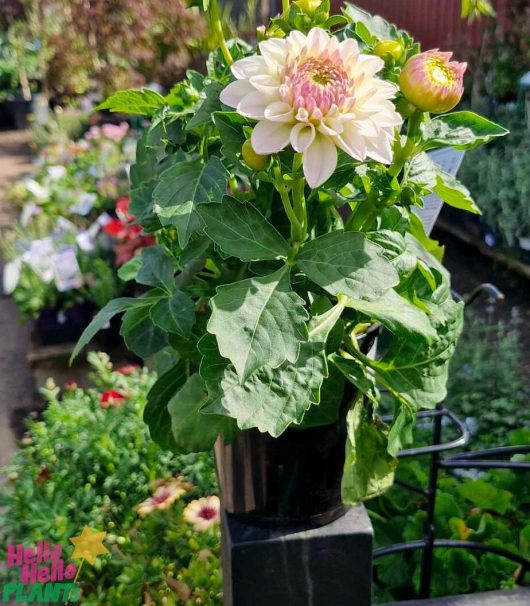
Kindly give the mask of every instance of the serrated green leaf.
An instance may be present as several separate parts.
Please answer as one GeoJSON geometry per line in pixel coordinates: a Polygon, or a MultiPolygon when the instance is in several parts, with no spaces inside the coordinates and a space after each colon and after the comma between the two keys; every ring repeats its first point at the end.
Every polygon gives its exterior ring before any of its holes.
{"type": "Polygon", "coordinates": [[[290,288],[289,267],[285,266],[269,276],[251,278],[219,287],[217,293],[210,302],[212,312],[207,331],[216,336],[221,355],[231,360],[243,384],[254,371],[266,365],[276,368],[286,361],[294,362],[297,358],[300,344],[307,339],[306,321],[308,317],[303,300],[290,288]]]}
{"type": "Polygon", "coordinates": [[[139,90],[133,89],[120,91],[114,94],[96,107],[96,110],[108,109],[113,112],[144,115],[149,117],[154,115],[156,111],[165,106],[165,101],[164,97],[155,91],[144,88],[139,90]]]}
{"type": "MultiPolygon", "coordinates": [[[[339,304],[326,313],[311,319],[309,334],[309,340],[301,344],[298,357],[294,363],[286,362],[277,368],[264,367],[256,372],[241,386],[236,373],[230,365],[224,369],[219,385],[212,389],[209,384],[210,400],[204,411],[208,413],[227,414],[236,419],[239,429],[256,428],[277,438],[290,424],[300,424],[306,412],[312,404],[317,405],[320,399],[320,388],[324,379],[328,376],[325,348],[326,339],[343,311],[343,305],[339,304]]],[[[208,348],[209,344],[205,343],[204,351],[209,359],[201,371],[214,379],[221,371],[219,354],[208,348]]]]}
{"type": "Polygon", "coordinates": [[[128,281],[133,280],[136,276],[142,264],[142,258],[138,255],[129,260],[118,269],[118,275],[120,279],[124,281],[128,281]]]}
{"type": "Polygon", "coordinates": [[[424,187],[431,189],[436,185],[439,170],[435,162],[426,153],[422,152],[407,160],[404,169],[404,182],[413,182],[419,184],[424,187]]]}
{"type": "Polygon", "coordinates": [[[138,283],[155,287],[159,287],[169,293],[175,291],[175,269],[172,261],[161,246],[154,246],[143,249],[140,255],[141,264],[135,279],[138,283]]]}
{"type": "Polygon", "coordinates": [[[215,112],[213,118],[221,139],[222,145],[221,151],[226,158],[235,164],[239,164],[239,155],[246,139],[243,128],[245,126],[251,126],[252,122],[247,119],[236,112],[215,112]]]}
{"type": "Polygon", "coordinates": [[[319,237],[305,244],[297,258],[297,263],[304,273],[314,282],[334,296],[343,295],[353,298],[373,299],[378,297],[388,289],[398,284],[399,280],[397,272],[392,265],[384,256],[382,249],[368,240],[361,232],[346,232],[338,230],[319,237]]]}
{"type": "Polygon", "coordinates": [[[437,333],[431,324],[429,317],[426,313],[401,296],[391,288],[378,298],[370,301],[359,299],[347,299],[347,306],[353,308],[367,316],[372,320],[378,321],[395,334],[402,335],[402,338],[415,337],[428,342],[433,342],[437,337],[437,333]]]}
{"type": "Polygon", "coordinates": [[[152,305],[146,305],[141,307],[135,307],[130,309],[124,314],[120,331],[126,346],[140,357],[145,358],[155,353],[168,345],[167,335],[152,322],[150,315],[150,309],[152,305]]]}
{"type": "Polygon", "coordinates": [[[171,418],[168,409],[168,403],[178,390],[185,383],[187,377],[186,370],[186,365],[184,361],[180,360],[157,379],[149,391],[147,397],[147,403],[144,410],[143,418],[149,429],[151,438],[160,446],[166,450],[176,451],[176,446],[171,427],[171,418]]]}
{"type": "Polygon", "coordinates": [[[160,180],[153,193],[153,197],[155,202],[154,211],[160,218],[163,225],[172,225],[176,227],[181,248],[185,248],[190,236],[200,228],[200,220],[196,214],[195,209],[197,205],[210,202],[220,202],[226,192],[227,172],[218,157],[212,156],[204,165],[196,160],[180,162],[164,171],[160,176],[160,180]]]}
{"type": "Polygon", "coordinates": [[[353,409],[349,411],[347,418],[348,436],[346,443],[346,456],[341,488],[343,502],[354,504],[372,498],[383,493],[392,486],[394,479],[394,474],[398,461],[388,453],[388,429],[377,417],[370,418],[365,407],[363,399],[359,398],[353,409]]]}
{"type": "Polygon", "coordinates": [[[287,256],[289,252],[289,246],[283,237],[267,219],[250,203],[243,203],[229,197],[224,197],[222,204],[203,204],[198,209],[199,214],[204,222],[206,234],[227,254],[238,258],[243,261],[272,260],[287,256]]]}
{"type": "Polygon", "coordinates": [[[130,297],[123,297],[112,300],[96,314],[90,323],[85,329],[77,342],[70,359],[70,363],[76,358],[83,347],[87,345],[98,332],[107,325],[110,320],[117,314],[138,306],[149,305],[149,301],[145,298],[141,299],[130,297]]]}
{"type": "Polygon", "coordinates": [[[432,191],[435,193],[450,206],[476,214],[481,214],[480,210],[476,205],[468,189],[454,177],[448,173],[440,171],[438,175],[436,184],[432,191]]]}
{"type": "Polygon", "coordinates": [[[423,126],[422,131],[423,149],[427,150],[442,147],[452,147],[463,150],[471,150],[496,138],[507,135],[509,131],[501,126],[479,115],[469,111],[461,111],[438,116],[423,126]]]}
{"type": "Polygon", "coordinates": [[[221,109],[221,104],[219,98],[219,96],[224,87],[223,83],[216,81],[214,81],[206,85],[202,93],[204,99],[194,115],[186,126],[186,130],[190,131],[201,126],[212,122],[212,117],[215,112],[221,109]]]}
{"type": "Polygon", "coordinates": [[[170,296],[162,299],[152,306],[150,312],[151,318],[154,324],[166,332],[178,334],[185,337],[189,335],[195,323],[194,303],[189,296],[178,290],[170,296]]]}
{"type": "Polygon", "coordinates": [[[183,453],[206,451],[212,448],[218,435],[230,421],[226,416],[205,415],[199,411],[208,399],[205,382],[198,374],[193,374],[171,399],[167,407],[171,422],[171,428],[176,452],[183,453]]]}

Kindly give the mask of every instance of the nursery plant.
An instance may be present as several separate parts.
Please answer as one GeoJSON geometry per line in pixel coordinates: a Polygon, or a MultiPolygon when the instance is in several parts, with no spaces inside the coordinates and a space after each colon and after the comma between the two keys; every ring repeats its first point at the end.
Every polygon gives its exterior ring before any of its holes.
{"type": "MultiPolygon", "coordinates": [[[[84,605],[196,604],[221,605],[220,588],[218,504],[212,455],[204,453],[176,456],[163,450],[150,440],[142,415],[148,391],[157,375],[137,365],[113,366],[107,354],[93,352],[88,357],[94,371],[90,388],[84,389],[71,382],[59,387],[51,379],[42,391],[47,404],[41,418],[30,420],[24,437],[11,465],[2,471],[4,480],[0,493],[2,560],[8,543],[23,543],[29,547],[46,540],[61,545],[68,559],[72,554],[71,537],[77,535],[85,524],[106,533],[105,544],[110,554],[97,559],[95,567],[84,566],[78,578],[84,605]]],[[[14,570],[2,567],[2,586],[14,570]]]]}
{"type": "Polygon", "coordinates": [[[450,277],[442,265],[443,249],[427,235],[415,211],[430,192],[463,211],[479,213],[467,188],[432,162],[427,152],[446,147],[469,150],[507,133],[504,128],[470,111],[451,111],[460,101],[465,65],[451,60],[451,52],[423,51],[406,32],[351,5],[331,17],[328,2],[283,1],[283,12],[257,31],[258,46],[224,38],[216,0],[202,5],[218,47],[207,59],[206,76],[192,71],[165,96],[146,89],[119,91],[99,107],[149,117],[151,121],[137,147],[136,163],[131,169],[131,209],[146,232],[155,235],[158,244],[128,262],[121,274],[147,287],[142,297],[114,299],[98,314],[79,341],[74,355],[116,314],[123,313],[121,332],[128,347],[144,358],[163,352],[175,361],[151,388],[144,417],[156,442],[176,452],[209,450],[221,433],[226,443],[247,439],[268,439],[267,445],[289,439],[319,444],[322,432],[347,425],[340,442],[343,502],[357,502],[383,492],[392,485],[397,452],[411,441],[416,411],[433,407],[445,397],[448,366],[462,327],[462,305],[451,298],[450,277]],[[395,405],[393,422],[387,427],[377,416],[381,390],[390,393],[395,405]],[[369,353],[375,332],[381,336],[377,354],[369,353]]]}

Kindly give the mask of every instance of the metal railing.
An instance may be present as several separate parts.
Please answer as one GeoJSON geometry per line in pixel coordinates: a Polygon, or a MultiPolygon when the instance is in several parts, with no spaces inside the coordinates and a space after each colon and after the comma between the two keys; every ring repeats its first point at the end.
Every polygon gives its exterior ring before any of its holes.
{"type": "MultiPolygon", "coordinates": [[[[470,434],[465,424],[451,411],[440,404],[435,410],[418,412],[418,419],[432,418],[432,440],[430,445],[403,450],[399,453],[398,458],[430,456],[430,463],[427,487],[421,487],[396,478],[395,484],[425,497],[427,515],[422,539],[395,544],[379,548],[374,551],[374,559],[398,553],[422,550],[421,560],[419,598],[426,599],[430,597],[434,554],[436,548],[447,548],[462,549],[492,553],[510,560],[519,565],[515,581],[522,582],[526,573],[530,570],[530,560],[518,554],[497,546],[470,541],[436,538],[435,511],[437,486],[440,470],[475,469],[504,469],[524,471],[530,471],[530,462],[503,460],[502,457],[530,453],[530,445],[498,447],[443,456],[442,453],[461,448],[470,442],[470,434]],[[447,442],[442,441],[444,418],[459,434],[457,438],[447,442]]],[[[455,294],[455,298],[462,300],[468,305],[476,301],[481,295],[486,294],[496,301],[502,300],[504,295],[492,284],[483,284],[466,297],[455,294]]],[[[391,418],[383,419],[388,422],[391,418]]]]}

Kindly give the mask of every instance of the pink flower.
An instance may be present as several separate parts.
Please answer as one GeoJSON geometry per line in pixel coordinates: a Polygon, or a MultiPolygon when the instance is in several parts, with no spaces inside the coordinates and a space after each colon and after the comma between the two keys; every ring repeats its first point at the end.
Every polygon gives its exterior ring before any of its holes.
{"type": "Polygon", "coordinates": [[[108,408],[111,404],[113,407],[117,407],[124,403],[127,397],[124,393],[114,390],[110,389],[103,392],[100,397],[100,406],[103,408],[108,408]]]}
{"type": "Polygon", "coordinates": [[[338,147],[360,162],[370,158],[388,165],[392,160],[392,145],[394,138],[394,129],[403,123],[391,100],[397,92],[396,86],[375,76],[384,67],[384,61],[377,56],[361,54],[356,41],[348,39],[342,41],[319,28],[313,28],[307,36],[298,31],[292,31],[285,39],[273,38],[259,44],[260,56],[252,56],[236,61],[231,69],[236,79],[221,92],[221,101],[242,115],[259,121],[252,132],[251,141],[255,153],[265,155],[278,152],[290,145],[303,155],[303,170],[308,183],[313,188],[320,186],[330,177],[336,168],[338,147]]]}
{"type": "Polygon", "coordinates": [[[463,77],[468,64],[451,61],[452,52],[439,52],[437,48],[414,56],[406,62],[401,73],[399,81],[401,90],[408,101],[423,111],[435,113],[445,113],[454,108],[459,102],[464,92],[463,77]]]}
{"type": "Polygon", "coordinates": [[[191,501],[186,507],[183,513],[184,520],[194,526],[195,530],[199,531],[203,531],[220,522],[220,499],[216,496],[210,496],[191,501]]]}
{"type": "Polygon", "coordinates": [[[163,510],[169,508],[175,501],[194,488],[192,484],[184,482],[181,476],[164,480],[159,480],[154,483],[154,491],[153,495],[135,507],[135,509],[140,516],[143,517],[156,510],[163,510]]]}
{"type": "Polygon", "coordinates": [[[141,369],[140,365],[134,364],[129,364],[121,367],[116,370],[116,372],[117,372],[124,375],[130,375],[140,371],[141,369]]]}

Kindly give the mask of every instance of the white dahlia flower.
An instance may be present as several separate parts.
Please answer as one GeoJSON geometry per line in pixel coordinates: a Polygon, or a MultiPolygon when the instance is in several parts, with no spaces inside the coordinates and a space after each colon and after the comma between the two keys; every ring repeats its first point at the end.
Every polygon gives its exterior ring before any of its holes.
{"type": "Polygon", "coordinates": [[[275,38],[259,43],[260,54],[236,61],[231,68],[236,79],[223,90],[220,98],[223,103],[236,109],[239,114],[258,121],[252,133],[251,143],[256,153],[265,155],[278,152],[290,144],[298,152],[303,153],[303,170],[308,183],[314,189],[330,178],[336,167],[338,147],[354,158],[361,161],[370,158],[383,163],[391,163],[394,128],[401,125],[402,119],[391,100],[397,91],[396,86],[374,76],[385,66],[383,60],[375,56],[361,54],[356,41],[348,39],[341,42],[320,28],[314,28],[306,35],[294,30],[285,39],[275,38]]]}

